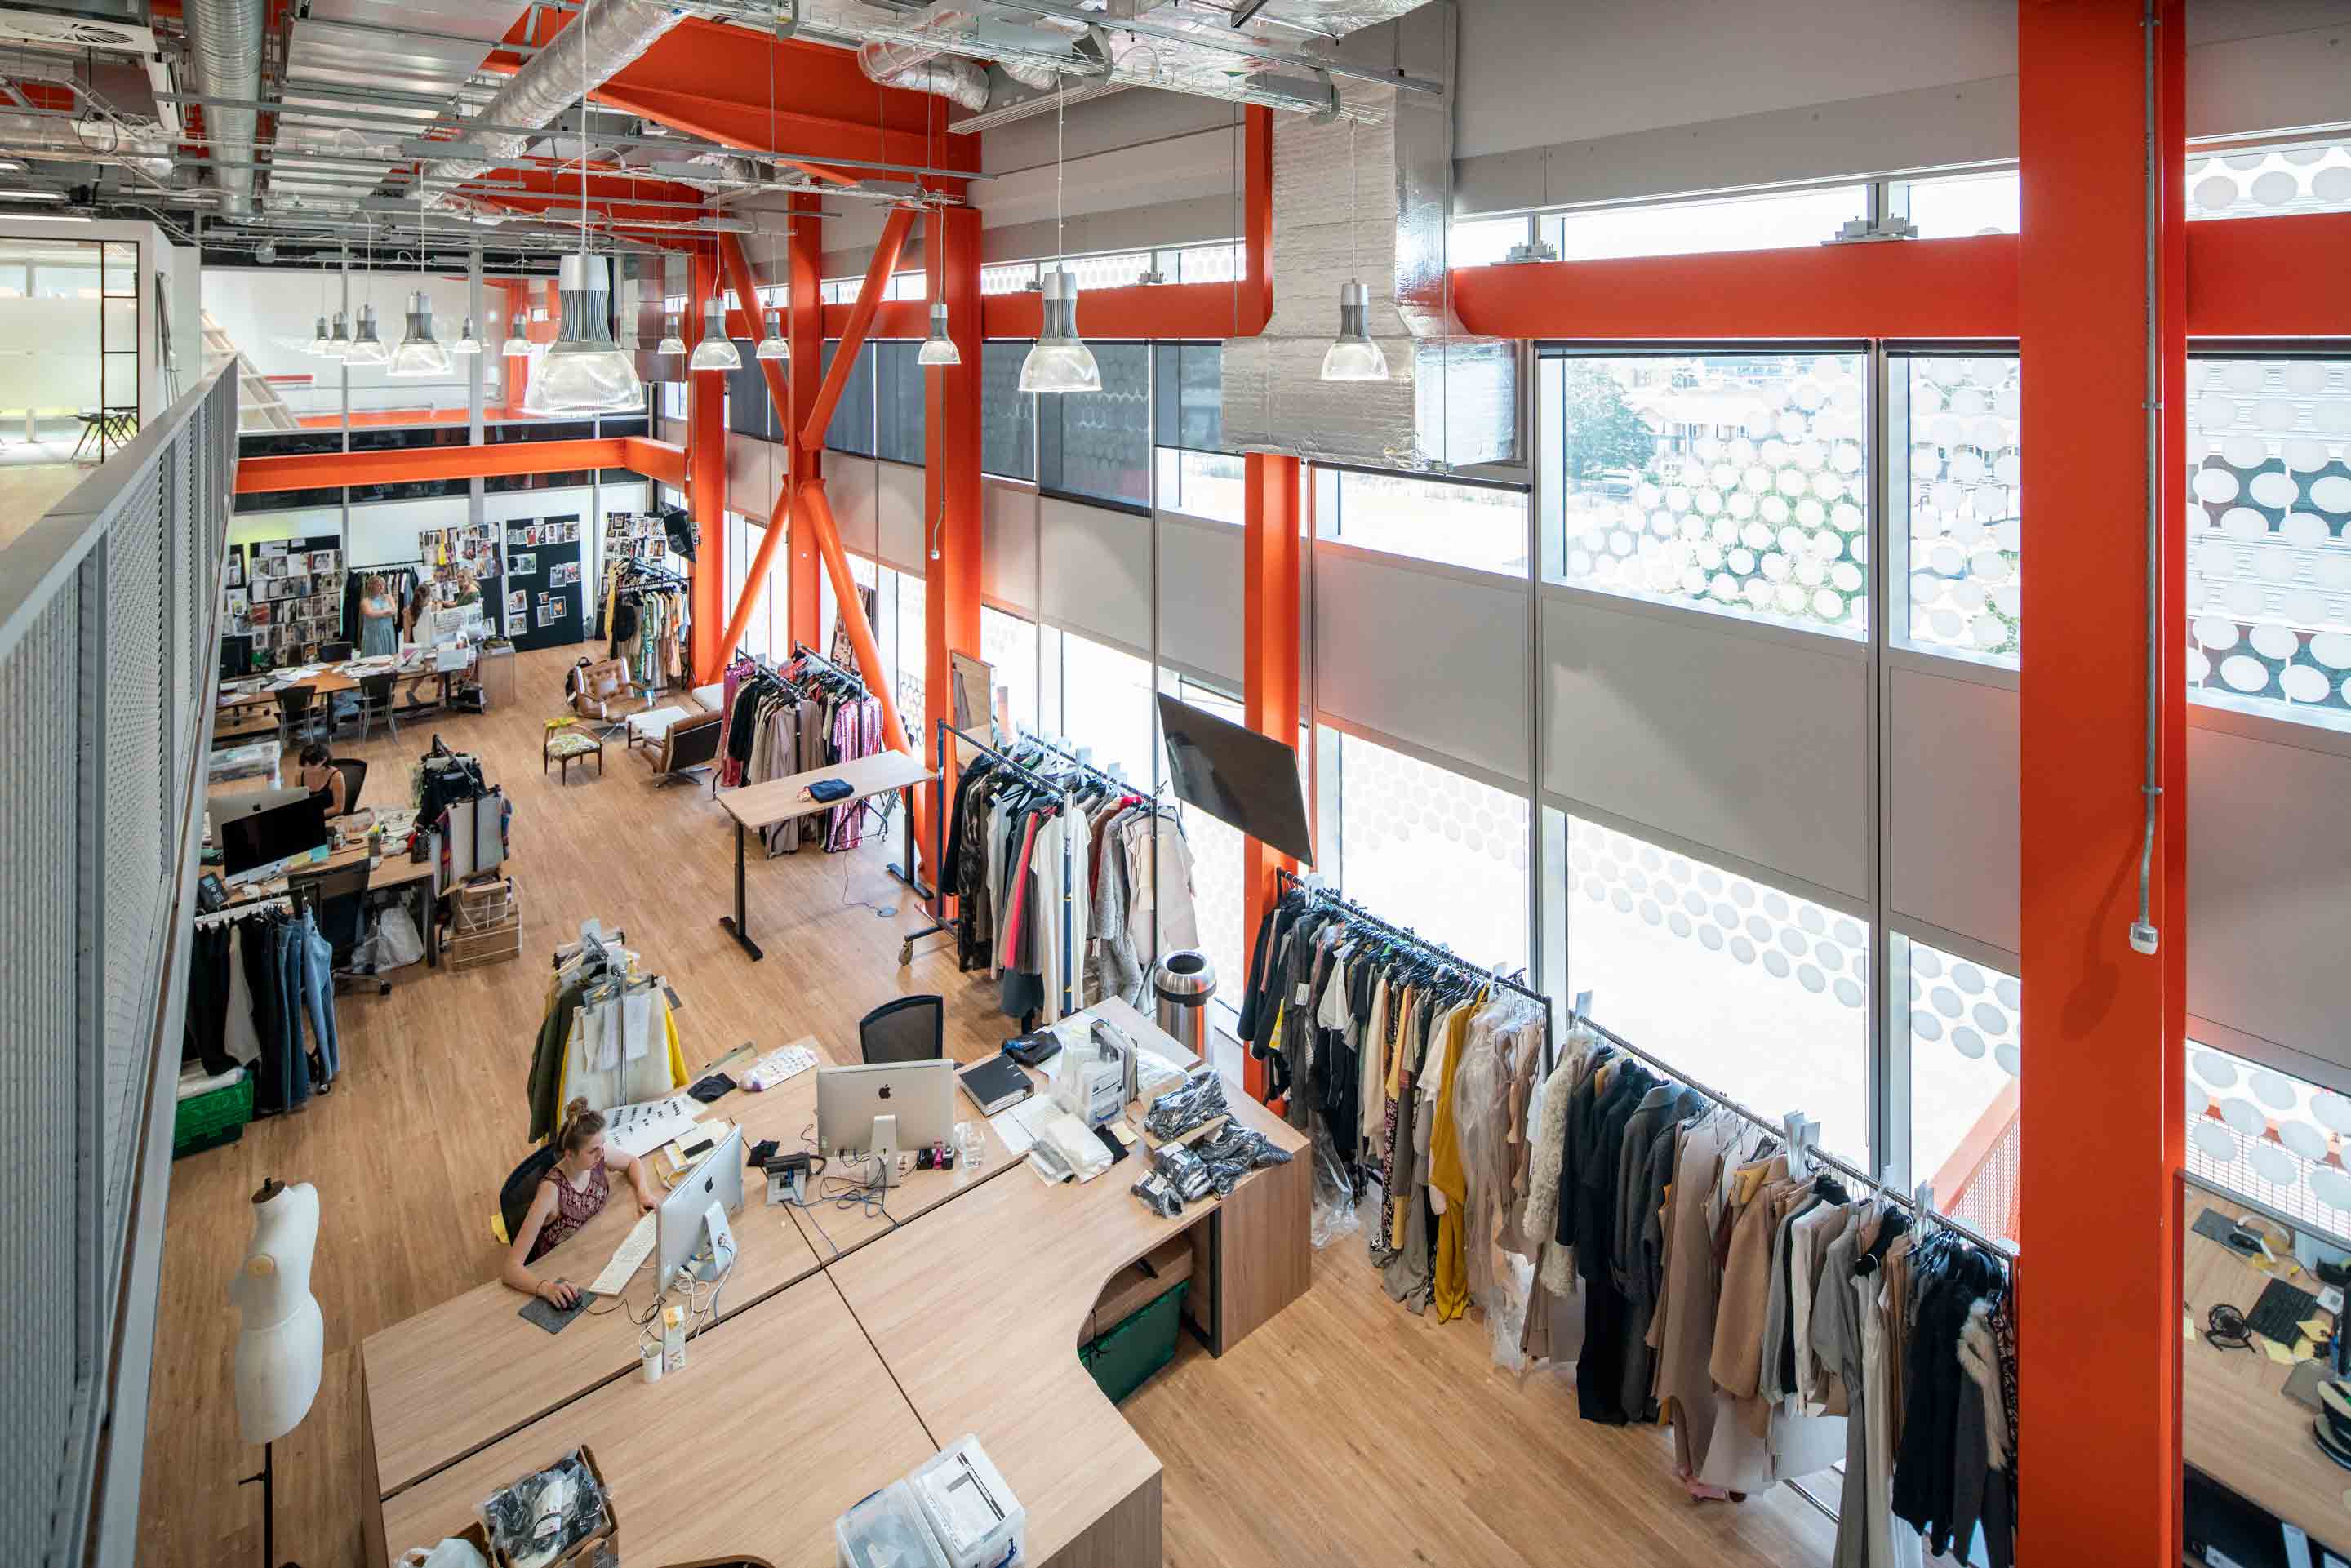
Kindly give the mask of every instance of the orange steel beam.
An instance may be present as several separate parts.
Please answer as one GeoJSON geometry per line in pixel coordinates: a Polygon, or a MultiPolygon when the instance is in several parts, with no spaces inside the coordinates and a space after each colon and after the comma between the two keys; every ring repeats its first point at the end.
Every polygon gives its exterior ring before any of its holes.
{"type": "MultiPolygon", "coordinates": [[[[787,329],[789,349],[794,363],[805,369],[791,379],[789,405],[778,405],[787,433],[801,428],[813,410],[823,340],[820,294],[822,219],[816,196],[798,194],[792,196],[787,224],[787,329]]],[[[818,645],[820,635],[820,598],[818,558],[805,528],[792,528],[790,566],[788,574],[788,623],[792,639],[811,647],[818,645]]],[[[799,448],[788,438],[783,444],[788,463],[788,495],[806,478],[821,476],[821,449],[799,448]]]]}
{"type": "Polygon", "coordinates": [[[612,468],[647,472],[640,464],[655,454],[678,450],[643,438],[609,437],[562,441],[524,441],[472,445],[246,457],[236,463],[235,492],[246,494],[427,480],[517,476],[612,468]]]}
{"type": "MultiPolygon", "coordinates": [[[[790,488],[789,482],[780,486],[765,531],[746,573],[737,603],[727,620],[718,655],[721,664],[736,652],[766,583],[777,549],[786,530],[790,488]]],[[[758,310],[757,283],[737,237],[732,235],[721,235],[717,247],[720,268],[727,287],[749,314],[758,310]]],[[[758,361],[773,406],[781,409],[789,407],[789,393],[782,366],[778,361],[758,361]]]]}
{"type": "MultiPolygon", "coordinates": [[[[938,718],[954,719],[951,651],[980,655],[983,501],[980,476],[982,413],[980,309],[981,222],[977,210],[956,207],[929,214],[924,259],[932,299],[944,301],[960,363],[925,371],[925,685],[926,727],[935,735],[938,718]]],[[[953,798],[956,759],[951,750],[946,758],[940,801],[953,798]]]]}
{"type": "Polygon", "coordinates": [[[825,373],[806,422],[799,429],[799,443],[802,448],[821,448],[825,433],[889,282],[914,216],[912,209],[893,207],[884,225],[858,297],[839,341],[832,365],[825,373]]]}
{"type": "MultiPolygon", "coordinates": [[[[716,635],[726,623],[724,553],[726,470],[726,437],[724,416],[726,384],[722,374],[704,372],[689,374],[687,461],[689,473],[688,504],[699,534],[696,557],[689,580],[695,684],[706,685],[719,679],[733,645],[716,635]]],[[[718,269],[711,249],[696,249],[690,260],[687,340],[690,346],[701,340],[704,303],[718,295],[718,269]]]]}
{"type": "Polygon", "coordinates": [[[623,437],[626,460],[622,465],[647,477],[682,489],[688,482],[687,455],[682,446],[644,437],[623,437]]]}
{"type": "Polygon", "coordinates": [[[2351,266],[2351,211],[2186,224],[2187,330],[2193,337],[2351,337],[2351,292],[2341,286],[2351,266]]]}
{"type": "Polygon", "coordinates": [[[2020,1391],[2020,1427],[2063,1447],[2062,1461],[2022,1472],[2018,1532],[2032,1563],[2170,1568],[2182,1559],[2179,1380],[2181,1308],[2179,1166],[2183,1163],[2186,900],[2185,430],[2184,0],[2162,0],[2148,27],[2139,0],[2043,0],[2017,6],[2022,214],[2017,322],[2022,360],[2022,619],[2035,629],[2020,688],[2021,956],[2036,1049],[2033,1072],[2021,1079],[2020,1181],[2029,1265],[2019,1285],[2019,1336],[2032,1366],[2020,1391]],[[2140,790],[2150,722],[2158,743],[2158,815],[2149,913],[2161,942],[2152,957],[2131,949],[2146,802],[2140,790]],[[2150,322],[2155,326],[2160,415],[2151,431],[2147,405],[2150,322]],[[2150,141],[2158,152],[2150,212],[2146,160],[2150,141]],[[2146,544],[2149,508],[2160,521],[2154,562],[2146,544]],[[2149,632],[2149,569],[2161,585],[2149,632]],[[2095,1249],[2067,1249],[2077,1235],[2099,1236],[2095,1249]],[[2147,60],[2156,62],[2151,123],[2147,60]]]}
{"type": "MultiPolygon", "coordinates": [[[[1294,456],[1250,453],[1245,459],[1244,720],[1250,728],[1295,748],[1301,711],[1300,595],[1301,554],[1300,530],[1301,460],[1294,456]]],[[[1294,867],[1294,862],[1252,837],[1244,845],[1244,932],[1253,934],[1277,896],[1276,869],[1294,867]]],[[[1254,1097],[1264,1101],[1270,1087],[1265,1064],[1252,1056],[1244,1061],[1244,1085],[1254,1097]]]]}
{"type": "Polygon", "coordinates": [[[1250,106],[1246,110],[1244,159],[1244,275],[1241,307],[1233,335],[1254,336],[1261,332],[1273,307],[1270,264],[1272,222],[1273,111],[1262,106],[1250,106]]]}

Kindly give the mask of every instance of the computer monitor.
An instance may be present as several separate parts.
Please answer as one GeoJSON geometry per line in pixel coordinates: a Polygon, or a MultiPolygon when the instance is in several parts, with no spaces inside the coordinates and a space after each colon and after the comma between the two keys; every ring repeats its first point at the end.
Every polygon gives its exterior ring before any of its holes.
{"type": "Polygon", "coordinates": [[[895,1150],[911,1150],[947,1142],[955,1122],[956,1062],[944,1060],[819,1068],[817,1075],[818,1147],[825,1153],[869,1154],[874,1149],[874,1123],[881,1116],[895,1117],[895,1150]]]}
{"type": "Polygon", "coordinates": [[[680,1182],[657,1210],[657,1291],[666,1291],[680,1273],[692,1269],[695,1279],[712,1280],[733,1265],[736,1245],[726,1216],[739,1211],[744,1202],[743,1175],[746,1155],[741,1130],[733,1128],[680,1182]]]}
{"type": "Polygon", "coordinates": [[[305,793],[300,799],[246,812],[237,812],[215,818],[215,830],[223,855],[222,873],[229,886],[270,878],[295,861],[312,858],[328,846],[327,801],[322,796],[305,793]]]}

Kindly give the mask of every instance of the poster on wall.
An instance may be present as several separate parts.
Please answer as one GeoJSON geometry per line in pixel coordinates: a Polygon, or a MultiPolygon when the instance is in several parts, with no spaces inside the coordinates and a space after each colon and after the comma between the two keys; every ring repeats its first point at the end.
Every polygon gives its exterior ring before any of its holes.
{"type": "Polygon", "coordinates": [[[506,525],[505,537],[510,542],[526,533],[533,543],[528,551],[509,555],[507,603],[511,612],[508,632],[519,650],[580,643],[585,638],[584,596],[581,585],[580,545],[576,538],[577,515],[532,520],[516,520],[506,525]],[[566,524],[576,531],[572,542],[562,542],[566,524]]]}
{"type": "Polygon", "coordinates": [[[328,644],[340,641],[347,588],[339,534],[261,541],[229,552],[222,601],[224,632],[251,638],[251,670],[320,662],[328,644]]]}
{"type": "Polygon", "coordinates": [[[501,568],[500,530],[496,525],[486,523],[419,531],[419,558],[432,582],[432,597],[436,608],[454,608],[465,594],[468,585],[478,592],[484,620],[492,632],[507,630],[508,601],[501,598],[501,585],[509,575],[501,568]]]}

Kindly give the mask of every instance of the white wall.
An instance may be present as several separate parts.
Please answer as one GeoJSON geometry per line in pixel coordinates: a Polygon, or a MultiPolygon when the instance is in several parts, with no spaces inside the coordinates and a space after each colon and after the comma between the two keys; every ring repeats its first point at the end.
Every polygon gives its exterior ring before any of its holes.
{"type": "MultiPolygon", "coordinates": [[[[339,363],[308,353],[320,313],[331,320],[344,298],[342,275],[312,268],[214,267],[202,272],[202,306],[260,375],[309,377],[317,390],[307,397],[297,389],[284,394],[298,413],[340,411],[339,363]]],[[[382,271],[350,275],[350,330],[356,335],[360,304],[371,300],[376,308],[378,335],[388,349],[398,347],[405,329],[406,301],[411,292],[422,287],[433,303],[435,334],[444,344],[456,340],[469,314],[470,284],[462,275],[382,271]]],[[[356,409],[420,406],[463,407],[467,401],[465,363],[455,359],[448,380],[413,381],[391,377],[381,368],[350,368],[352,406],[356,409]]],[[[482,356],[487,402],[502,402],[504,359],[493,348],[482,356]]],[[[488,330],[484,320],[475,321],[477,338],[488,330]]]]}
{"type": "MultiPolygon", "coordinates": [[[[0,408],[93,409],[100,402],[99,307],[89,300],[0,300],[0,408]]],[[[192,314],[183,311],[183,272],[193,274],[193,252],[175,249],[161,228],[147,223],[102,221],[78,225],[8,225],[0,221],[0,244],[11,240],[76,243],[130,242],[139,245],[137,314],[139,377],[135,398],[142,420],[157,419],[169,404],[169,392],[161,361],[156,298],[159,274],[175,316],[172,331],[181,394],[193,390],[203,372],[199,329],[192,314]]]]}

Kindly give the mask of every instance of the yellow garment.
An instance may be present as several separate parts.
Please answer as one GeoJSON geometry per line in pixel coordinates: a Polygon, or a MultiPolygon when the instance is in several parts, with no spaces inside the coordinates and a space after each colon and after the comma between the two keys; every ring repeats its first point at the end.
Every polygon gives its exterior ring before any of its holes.
{"type": "MultiPolygon", "coordinates": [[[[673,1089],[684,1088],[691,1082],[683,1056],[674,1016],[665,997],[657,993],[662,1010],[667,1053],[670,1085],[673,1089]]],[[[559,1057],[557,1104],[569,1103],[569,1072],[570,1051],[565,1049],[559,1057]]]]}
{"type": "Polygon", "coordinates": [[[1429,1184],[1447,1199],[1438,1223],[1433,1273],[1433,1301],[1439,1322],[1448,1322],[1464,1314],[1469,1302],[1464,1217],[1467,1197],[1466,1174],[1462,1166],[1455,1113],[1455,1093],[1472,1005],[1457,1008],[1449,1017],[1444,1038],[1440,1081],[1429,1140],[1429,1184]]]}

